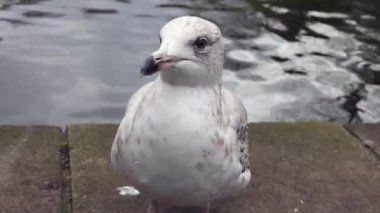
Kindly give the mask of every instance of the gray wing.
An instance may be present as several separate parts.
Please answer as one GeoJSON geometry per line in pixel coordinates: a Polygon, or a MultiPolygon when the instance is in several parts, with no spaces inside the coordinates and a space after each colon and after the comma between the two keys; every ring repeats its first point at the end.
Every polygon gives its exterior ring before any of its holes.
{"type": "Polygon", "coordinates": [[[228,122],[227,127],[228,125],[227,137],[234,140],[239,151],[240,163],[242,167],[242,173],[249,171],[250,167],[249,156],[249,145],[248,132],[247,117],[247,113],[245,108],[240,99],[236,97],[230,92],[227,90],[223,90],[222,93],[224,101],[225,109],[225,120],[228,122]]]}

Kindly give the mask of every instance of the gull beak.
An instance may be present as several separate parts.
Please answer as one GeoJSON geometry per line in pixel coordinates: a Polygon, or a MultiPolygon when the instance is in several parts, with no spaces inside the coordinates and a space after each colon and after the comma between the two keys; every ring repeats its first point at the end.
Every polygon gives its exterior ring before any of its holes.
{"type": "Polygon", "coordinates": [[[173,68],[178,62],[182,60],[181,58],[173,56],[158,57],[154,57],[154,54],[153,54],[146,59],[140,71],[141,76],[151,75],[159,71],[169,70],[173,68]]]}

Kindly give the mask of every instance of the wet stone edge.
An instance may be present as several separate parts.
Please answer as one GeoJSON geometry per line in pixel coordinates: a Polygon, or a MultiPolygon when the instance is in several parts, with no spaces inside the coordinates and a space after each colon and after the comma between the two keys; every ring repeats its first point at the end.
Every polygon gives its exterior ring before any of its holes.
{"type": "Polygon", "coordinates": [[[374,156],[378,162],[379,160],[380,162],[380,155],[370,146],[366,145],[365,141],[357,134],[346,125],[343,125],[343,128],[351,135],[358,140],[363,147],[370,152],[370,154],[374,155],[374,156]]]}

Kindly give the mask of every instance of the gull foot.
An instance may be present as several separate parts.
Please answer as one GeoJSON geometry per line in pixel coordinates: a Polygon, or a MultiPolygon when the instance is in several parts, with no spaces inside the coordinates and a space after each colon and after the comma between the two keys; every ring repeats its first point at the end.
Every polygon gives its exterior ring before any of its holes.
{"type": "Polygon", "coordinates": [[[201,212],[203,213],[210,213],[211,209],[211,203],[208,203],[207,207],[201,212]]]}
{"type": "Polygon", "coordinates": [[[158,205],[157,201],[152,200],[151,199],[150,204],[146,212],[149,213],[158,213],[158,205]]]}

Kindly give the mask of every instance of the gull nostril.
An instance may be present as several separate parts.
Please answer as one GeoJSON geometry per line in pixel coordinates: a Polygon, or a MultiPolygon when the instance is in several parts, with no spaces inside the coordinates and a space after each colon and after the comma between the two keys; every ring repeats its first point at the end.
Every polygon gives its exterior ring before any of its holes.
{"type": "Polygon", "coordinates": [[[161,57],[157,57],[156,56],[155,61],[158,61],[162,59],[161,57]]]}

